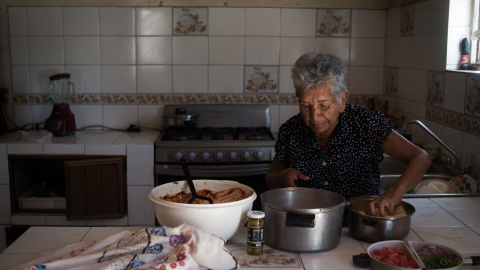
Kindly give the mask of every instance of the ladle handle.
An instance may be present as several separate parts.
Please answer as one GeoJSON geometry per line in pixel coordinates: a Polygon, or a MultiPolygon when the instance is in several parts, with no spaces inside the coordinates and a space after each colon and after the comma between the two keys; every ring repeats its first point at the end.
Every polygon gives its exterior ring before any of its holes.
{"type": "Polygon", "coordinates": [[[189,186],[191,192],[194,198],[195,197],[197,196],[195,187],[194,186],[192,178],[185,159],[183,157],[180,161],[185,175],[186,180],[189,186]]]}

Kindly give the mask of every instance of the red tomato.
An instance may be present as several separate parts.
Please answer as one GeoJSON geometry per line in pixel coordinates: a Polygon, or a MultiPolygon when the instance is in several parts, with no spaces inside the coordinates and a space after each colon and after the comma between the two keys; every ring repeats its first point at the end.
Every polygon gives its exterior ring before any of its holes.
{"type": "Polygon", "coordinates": [[[408,259],[406,250],[395,248],[388,247],[381,249],[377,249],[373,251],[372,257],[377,260],[390,265],[402,267],[407,268],[416,268],[418,267],[414,259],[412,258],[408,259]]]}
{"type": "Polygon", "coordinates": [[[418,265],[414,258],[410,258],[410,260],[408,262],[408,267],[413,268],[418,268],[418,265]]]}

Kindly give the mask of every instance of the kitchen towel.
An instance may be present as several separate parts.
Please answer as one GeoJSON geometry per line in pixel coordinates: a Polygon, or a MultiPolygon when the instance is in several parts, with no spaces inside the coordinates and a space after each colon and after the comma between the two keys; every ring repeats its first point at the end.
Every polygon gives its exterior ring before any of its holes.
{"type": "Polygon", "coordinates": [[[81,242],[68,245],[53,251],[44,253],[14,269],[43,270],[55,270],[59,269],[80,270],[92,269],[99,270],[136,269],[174,269],[178,270],[191,269],[232,269],[237,268],[237,263],[234,257],[224,248],[225,240],[214,235],[201,231],[190,225],[184,224],[174,228],[160,226],[133,231],[120,232],[100,240],[88,243],[81,242]]]}

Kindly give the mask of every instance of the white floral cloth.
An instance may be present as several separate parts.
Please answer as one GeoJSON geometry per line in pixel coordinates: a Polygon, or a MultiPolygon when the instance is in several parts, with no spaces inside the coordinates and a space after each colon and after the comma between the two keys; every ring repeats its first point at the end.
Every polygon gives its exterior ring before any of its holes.
{"type": "Polygon", "coordinates": [[[86,270],[149,269],[174,270],[195,269],[232,269],[237,268],[237,263],[234,257],[224,248],[225,240],[213,235],[199,230],[189,225],[184,224],[174,228],[170,228],[161,226],[134,231],[126,231],[117,233],[101,240],[88,243],[81,242],[68,245],[53,251],[41,254],[30,261],[13,269],[44,270],[67,270],[86,270]]]}

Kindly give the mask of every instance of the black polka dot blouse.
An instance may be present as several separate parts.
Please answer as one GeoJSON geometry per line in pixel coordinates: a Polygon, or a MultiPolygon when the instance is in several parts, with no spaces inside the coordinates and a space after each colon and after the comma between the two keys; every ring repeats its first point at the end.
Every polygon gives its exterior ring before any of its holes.
{"type": "Polygon", "coordinates": [[[285,166],[294,168],[311,178],[303,184],[314,188],[329,190],[340,194],[347,199],[360,196],[378,196],[380,191],[380,163],[383,159],[382,145],[392,130],[389,124],[381,112],[373,112],[364,107],[347,103],[345,111],[341,113],[339,121],[326,148],[322,151],[316,142],[313,132],[303,121],[300,114],[293,116],[280,127],[277,141],[275,146],[276,156],[285,166]]]}

